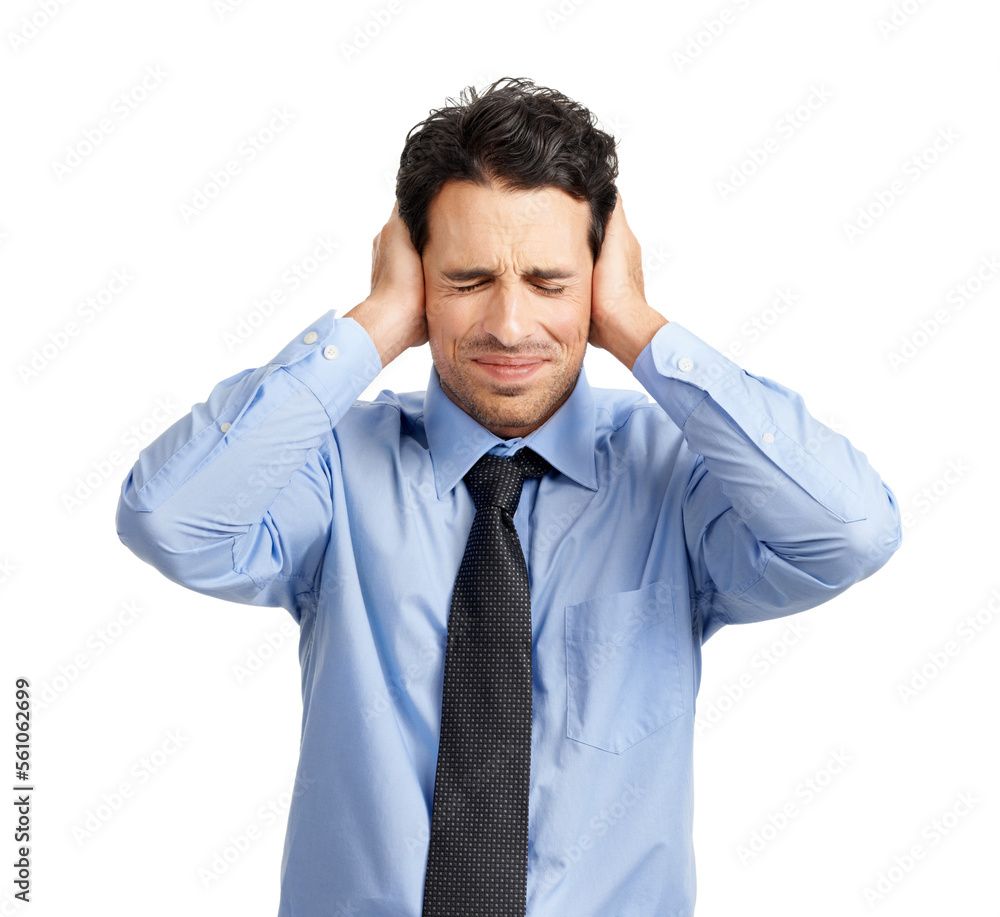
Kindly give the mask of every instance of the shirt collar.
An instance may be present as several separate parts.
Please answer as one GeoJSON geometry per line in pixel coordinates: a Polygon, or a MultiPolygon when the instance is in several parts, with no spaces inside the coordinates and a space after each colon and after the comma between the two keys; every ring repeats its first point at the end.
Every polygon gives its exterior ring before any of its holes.
{"type": "Polygon", "coordinates": [[[435,371],[432,366],[424,400],[424,425],[433,468],[438,499],[442,498],[452,490],[481,456],[497,446],[507,447],[511,451],[523,445],[529,446],[559,471],[590,490],[597,490],[595,449],[596,445],[596,405],[582,366],[573,390],[568,398],[546,422],[523,438],[504,440],[489,431],[452,401],[441,387],[435,371]]]}

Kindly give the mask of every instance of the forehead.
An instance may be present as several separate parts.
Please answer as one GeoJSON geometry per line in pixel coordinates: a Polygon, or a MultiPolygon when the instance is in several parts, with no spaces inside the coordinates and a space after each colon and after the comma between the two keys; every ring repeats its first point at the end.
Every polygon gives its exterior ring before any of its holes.
{"type": "Polygon", "coordinates": [[[548,187],[526,191],[510,191],[463,181],[448,181],[441,189],[430,205],[428,212],[429,238],[426,253],[433,258],[502,256],[509,254],[543,253],[551,258],[581,260],[590,256],[589,235],[591,214],[589,204],[575,199],[561,189],[548,187]]]}

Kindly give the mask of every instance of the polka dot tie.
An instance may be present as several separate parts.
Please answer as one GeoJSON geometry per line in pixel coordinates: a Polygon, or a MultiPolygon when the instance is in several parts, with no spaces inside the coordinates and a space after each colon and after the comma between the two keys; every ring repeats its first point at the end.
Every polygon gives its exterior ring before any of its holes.
{"type": "Polygon", "coordinates": [[[454,589],[448,624],[441,727],[422,915],[428,917],[521,917],[525,916],[532,700],[532,645],[530,603],[527,569],[513,520],[525,478],[543,476],[552,466],[526,447],[510,458],[485,454],[464,477],[477,508],[454,589]]]}

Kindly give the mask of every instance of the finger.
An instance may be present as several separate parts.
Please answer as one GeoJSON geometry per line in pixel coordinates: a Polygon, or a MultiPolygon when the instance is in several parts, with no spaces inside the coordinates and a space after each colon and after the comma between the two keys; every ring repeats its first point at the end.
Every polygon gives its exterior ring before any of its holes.
{"type": "Polygon", "coordinates": [[[621,225],[627,225],[627,220],[625,215],[623,199],[621,193],[619,192],[617,197],[617,201],[615,210],[615,214],[621,225]]]}
{"type": "Polygon", "coordinates": [[[624,220],[622,197],[619,191],[616,200],[616,205],[607,224],[606,233],[610,234],[614,234],[619,230],[621,225],[624,220]]]}

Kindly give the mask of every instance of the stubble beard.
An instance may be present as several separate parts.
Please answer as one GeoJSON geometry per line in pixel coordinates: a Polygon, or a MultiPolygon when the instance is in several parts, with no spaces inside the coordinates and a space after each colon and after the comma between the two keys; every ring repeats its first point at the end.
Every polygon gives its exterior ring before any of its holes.
{"type": "Polygon", "coordinates": [[[575,386],[582,368],[582,360],[575,366],[565,366],[543,383],[500,385],[487,388],[474,382],[468,375],[453,364],[449,365],[448,379],[444,377],[435,362],[434,370],[440,385],[453,401],[460,405],[483,427],[532,428],[542,422],[555,405],[571,392],[575,386]]]}

